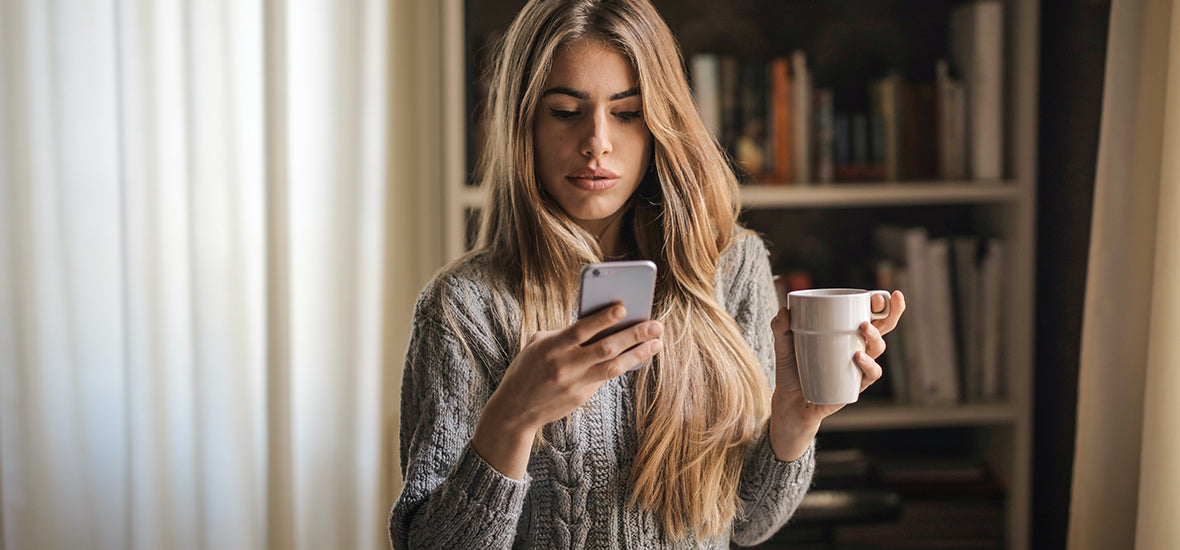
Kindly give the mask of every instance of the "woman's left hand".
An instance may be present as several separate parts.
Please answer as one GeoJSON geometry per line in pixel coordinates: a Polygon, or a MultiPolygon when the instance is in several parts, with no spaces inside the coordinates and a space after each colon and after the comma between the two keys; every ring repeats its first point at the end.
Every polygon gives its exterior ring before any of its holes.
{"type": "MultiPolygon", "coordinates": [[[[771,324],[774,336],[776,359],[776,387],[773,395],[770,428],[771,443],[778,459],[786,461],[794,460],[803,455],[818,431],[819,425],[823,419],[841,409],[845,405],[818,405],[807,402],[803,396],[796,361],[793,334],[790,329],[789,311],[785,308],[781,308],[771,324]]],[[[890,300],[890,315],[881,319],[863,323],[860,327],[860,333],[865,342],[865,352],[858,352],[854,358],[863,373],[861,387],[862,392],[881,377],[883,372],[876,360],[884,351],[886,346],[883,335],[893,330],[905,309],[904,295],[899,291],[893,291],[890,300]]],[[[875,313],[884,309],[884,298],[877,295],[872,298],[872,308],[875,313]]]]}

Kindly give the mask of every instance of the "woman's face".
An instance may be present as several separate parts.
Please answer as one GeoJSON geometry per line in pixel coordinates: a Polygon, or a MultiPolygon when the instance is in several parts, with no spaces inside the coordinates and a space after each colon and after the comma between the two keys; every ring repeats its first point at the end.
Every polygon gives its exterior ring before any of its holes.
{"type": "Polygon", "coordinates": [[[651,135],[643,118],[643,100],[638,87],[638,78],[628,59],[612,47],[596,40],[584,39],[568,44],[555,55],[551,71],[545,84],[540,106],[534,118],[535,149],[538,175],[544,190],[582,227],[597,234],[611,222],[635,190],[647,169],[651,151],[651,135]]]}

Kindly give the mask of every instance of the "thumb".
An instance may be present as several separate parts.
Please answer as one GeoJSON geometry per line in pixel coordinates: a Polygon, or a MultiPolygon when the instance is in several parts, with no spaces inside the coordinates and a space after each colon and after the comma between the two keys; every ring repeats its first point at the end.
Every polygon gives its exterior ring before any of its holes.
{"type": "Polygon", "coordinates": [[[773,335],[776,358],[780,364],[785,359],[794,360],[794,341],[793,334],[790,329],[790,322],[789,311],[784,307],[779,309],[778,314],[771,320],[771,326],[773,335]]]}

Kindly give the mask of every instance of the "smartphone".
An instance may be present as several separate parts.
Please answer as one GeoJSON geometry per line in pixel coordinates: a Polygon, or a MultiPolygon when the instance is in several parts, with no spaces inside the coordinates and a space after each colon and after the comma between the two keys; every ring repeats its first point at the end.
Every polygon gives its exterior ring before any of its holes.
{"type": "MultiPolygon", "coordinates": [[[[579,318],[593,314],[617,302],[621,302],[627,311],[625,317],[593,337],[588,343],[594,342],[620,331],[650,319],[656,278],[656,263],[646,260],[638,261],[618,261],[586,264],[582,269],[579,297],[579,318]]],[[[637,365],[629,370],[635,370],[642,365],[637,365]]]]}

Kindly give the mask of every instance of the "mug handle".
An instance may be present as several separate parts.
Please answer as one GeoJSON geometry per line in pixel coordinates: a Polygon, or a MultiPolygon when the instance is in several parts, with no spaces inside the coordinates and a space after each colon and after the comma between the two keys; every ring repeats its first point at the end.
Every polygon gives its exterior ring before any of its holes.
{"type": "Polygon", "coordinates": [[[888,317],[890,313],[890,304],[891,292],[886,290],[874,290],[870,292],[870,317],[874,320],[882,319],[888,317]],[[871,295],[879,294],[883,296],[885,305],[883,310],[878,313],[871,312],[871,295]]]}

